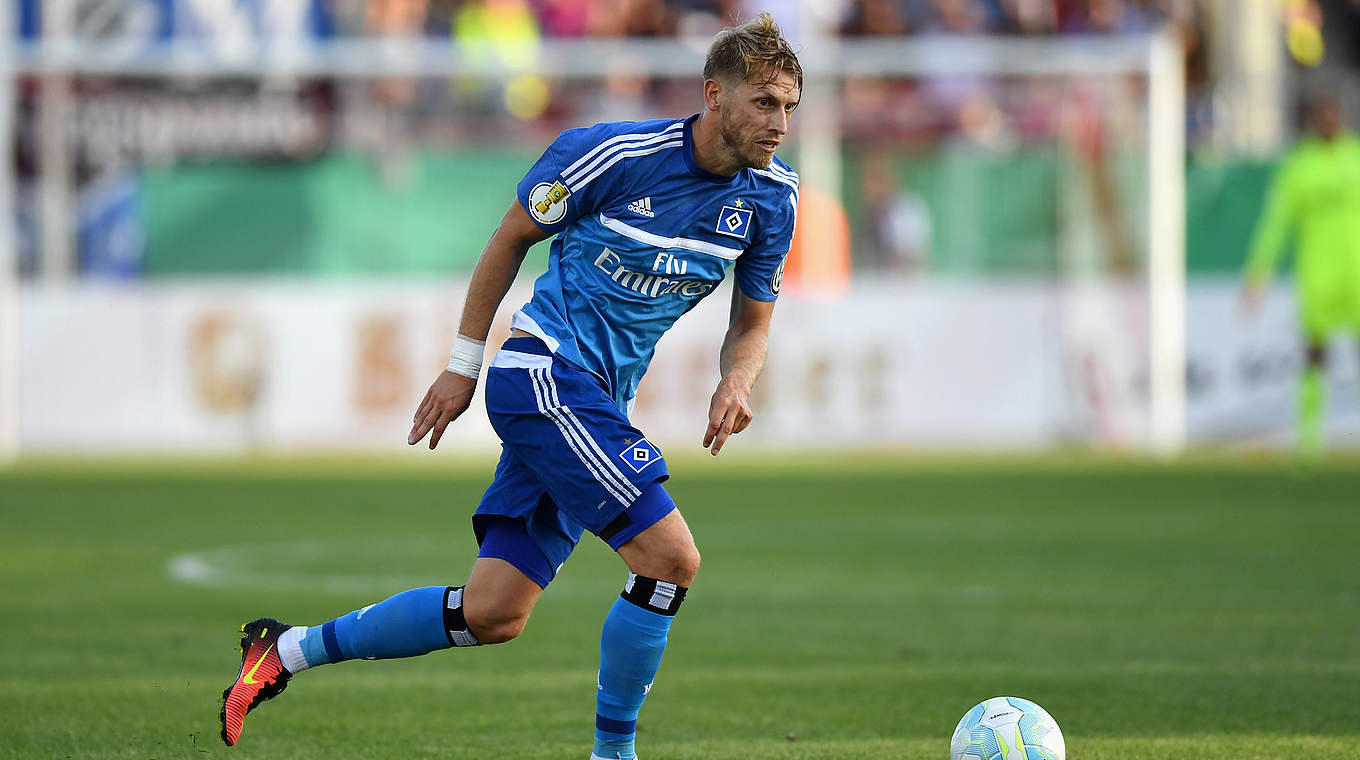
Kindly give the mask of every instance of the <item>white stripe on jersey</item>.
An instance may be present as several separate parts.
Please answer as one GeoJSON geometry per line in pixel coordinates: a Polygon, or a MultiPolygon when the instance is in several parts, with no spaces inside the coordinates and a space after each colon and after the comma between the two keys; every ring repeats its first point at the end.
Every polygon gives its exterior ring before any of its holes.
{"type": "Polygon", "coordinates": [[[562,174],[564,179],[603,151],[612,151],[614,145],[623,142],[663,135],[683,127],[684,121],[679,121],[657,132],[644,132],[619,135],[601,143],[564,170],[562,174]]]}
{"type": "MultiPolygon", "coordinates": [[[[634,157],[652,154],[665,149],[683,146],[683,138],[679,136],[669,136],[673,139],[655,146],[643,149],[627,150],[611,154],[608,161],[588,175],[580,179],[568,182],[568,188],[574,192],[580,191],[584,186],[624,158],[634,157]]],[[[630,147],[625,145],[620,147],[630,147]]]]}
{"type": "Polygon", "coordinates": [[[791,177],[783,174],[779,174],[768,170],[756,169],[751,170],[756,173],[770,178],[787,185],[797,192],[798,188],[798,180],[796,176],[791,177]]]}
{"type": "Polygon", "coordinates": [[[546,368],[551,366],[552,360],[551,356],[514,351],[502,348],[494,356],[490,367],[503,368],[519,368],[523,369],[538,368],[546,368]]]}
{"type": "Polygon", "coordinates": [[[522,330],[542,340],[552,352],[556,353],[560,345],[559,341],[548,334],[531,318],[521,310],[515,312],[512,318],[511,328],[522,330]]]}
{"type": "Polygon", "coordinates": [[[786,176],[793,180],[797,181],[798,177],[797,173],[791,170],[785,169],[773,163],[772,163],[765,169],[768,171],[786,176]]]}
{"type": "Polygon", "coordinates": [[[682,135],[668,131],[653,135],[646,135],[629,139],[619,143],[600,153],[588,163],[581,165],[585,159],[579,160],[570,167],[562,172],[562,178],[569,186],[597,167],[601,162],[608,161],[610,157],[624,150],[638,148],[677,139],[683,139],[682,135]]]}
{"type": "Polygon", "coordinates": [[[789,200],[794,210],[796,216],[798,205],[798,201],[796,193],[791,192],[788,197],[789,200]]]}
{"type": "Polygon", "coordinates": [[[608,217],[601,213],[598,218],[604,226],[613,231],[637,241],[657,248],[677,248],[710,255],[727,260],[735,260],[742,254],[742,250],[722,246],[706,241],[679,237],[665,238],[629,225],[621,221],[608,217]]]}

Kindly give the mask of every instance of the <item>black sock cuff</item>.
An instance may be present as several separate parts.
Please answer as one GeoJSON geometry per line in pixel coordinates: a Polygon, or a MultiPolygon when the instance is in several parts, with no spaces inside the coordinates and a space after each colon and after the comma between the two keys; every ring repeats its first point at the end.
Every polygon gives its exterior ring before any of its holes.
{"type": "Polygon", "coordinates": [[[668,616],[675,616],[689,589],[672,583],[630,573],[628,582],[620,597],[626,601],[646,610],[668,616]]]}
{"type": "Polygon", "coordinates": [[[449,641],[450,646],[462,647],[469,646],[478,646],[479,642],[469,629],[464,616],[462,599],[464,587],[447,587],[444,595],[443,614],[444,627],[449,641]]]}

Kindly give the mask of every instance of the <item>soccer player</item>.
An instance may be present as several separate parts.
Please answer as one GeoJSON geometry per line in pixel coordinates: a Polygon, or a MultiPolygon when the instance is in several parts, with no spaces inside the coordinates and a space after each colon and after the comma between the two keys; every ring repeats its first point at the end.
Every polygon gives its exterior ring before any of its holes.
{"type": "Polygon", "coordinates": [[[554,234],[547,271],[536,280],[533,296],[513,317],[511,333],[486,370],[487,413],[504,447],[493,481],[471,519],[480,550],[465,586],[415,588],[316,626],[290,626],[266,617],[243,626],[243,658],[236,682],[223,693],[222,739],[233,746],[251,709],[282,692],[289,679],[308,668],[347,660],[409,657],[440,649],[503,643],[519,635],[532,609],[585,530],[605,541],[629,567],[627,583],[604,621],[600,651],[593,759],[633,759],[637,715],[659,666],[671,624],[698,570],[700,556],[686,523],[662,484],[668,477],[664,455],[629,420],[628,410],[660,336],[735,269],[730,321],[720,351],[721,377],[711,398],[703,445],[715,455],[753,419],[747,397],[765,361],[769,324],[795,224],[798,176],[775,156],[800,98],[801,64],[769,14],[718,33],[704,61],[703,111],[688,118],[602,124],[562,132],[519,183],[516,197],[487,244],[474,270],[450,361],[419,405],[407,443],[436,447],[447,426],[467,409],[478,379],[490,324],[530,246],[554,234]]]}
{"type": "Polygon", "coordinates": [[[1343,128],[1340,102],[1332,95],[1317,98],[1309,107],[1312,134],[1301,141],[1285,158],[1275,178],[1247,260],[1244,303],[1249,314],[1257,311],[1290,231],[1295,233],[1295,282],[1306,349],[1306,360],[1298,391],[1299,445],[1304,453],[1316,453],[1321,447],[1321,420],[1325,394],[1322,371],[1327,357],[1327,341],[1340,331],[1360,331],[1360,139],[1343,128]]]}

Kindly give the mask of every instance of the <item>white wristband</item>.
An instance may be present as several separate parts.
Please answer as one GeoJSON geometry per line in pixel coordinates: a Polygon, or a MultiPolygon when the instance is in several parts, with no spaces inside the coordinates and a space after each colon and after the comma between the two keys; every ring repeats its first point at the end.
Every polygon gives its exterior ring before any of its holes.
{"type": "Polygon", "coordinates": [[[485,341],[473,339],[458,333],[450,354],[449,361],[446,370],[475,380],[479,378],[480,372],[482,366],[485,341]]]}

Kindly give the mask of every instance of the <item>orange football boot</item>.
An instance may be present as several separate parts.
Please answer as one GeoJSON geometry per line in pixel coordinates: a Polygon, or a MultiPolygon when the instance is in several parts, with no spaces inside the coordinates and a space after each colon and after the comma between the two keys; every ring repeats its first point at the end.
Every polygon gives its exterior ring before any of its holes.
{"type": "Polygon", "coordinates": [[[278,695],[285,689],[291,675],[283,666],[277,647],[278,636],[291,627],[271,618],[261,618],[243,625],[240,645],[242,652],[242,663],[235,683],[223,692],[223,707],[220,715],[222,739],[227,746],[233,746],[239,739],[246,715],[261,703],[278,695]]]}

